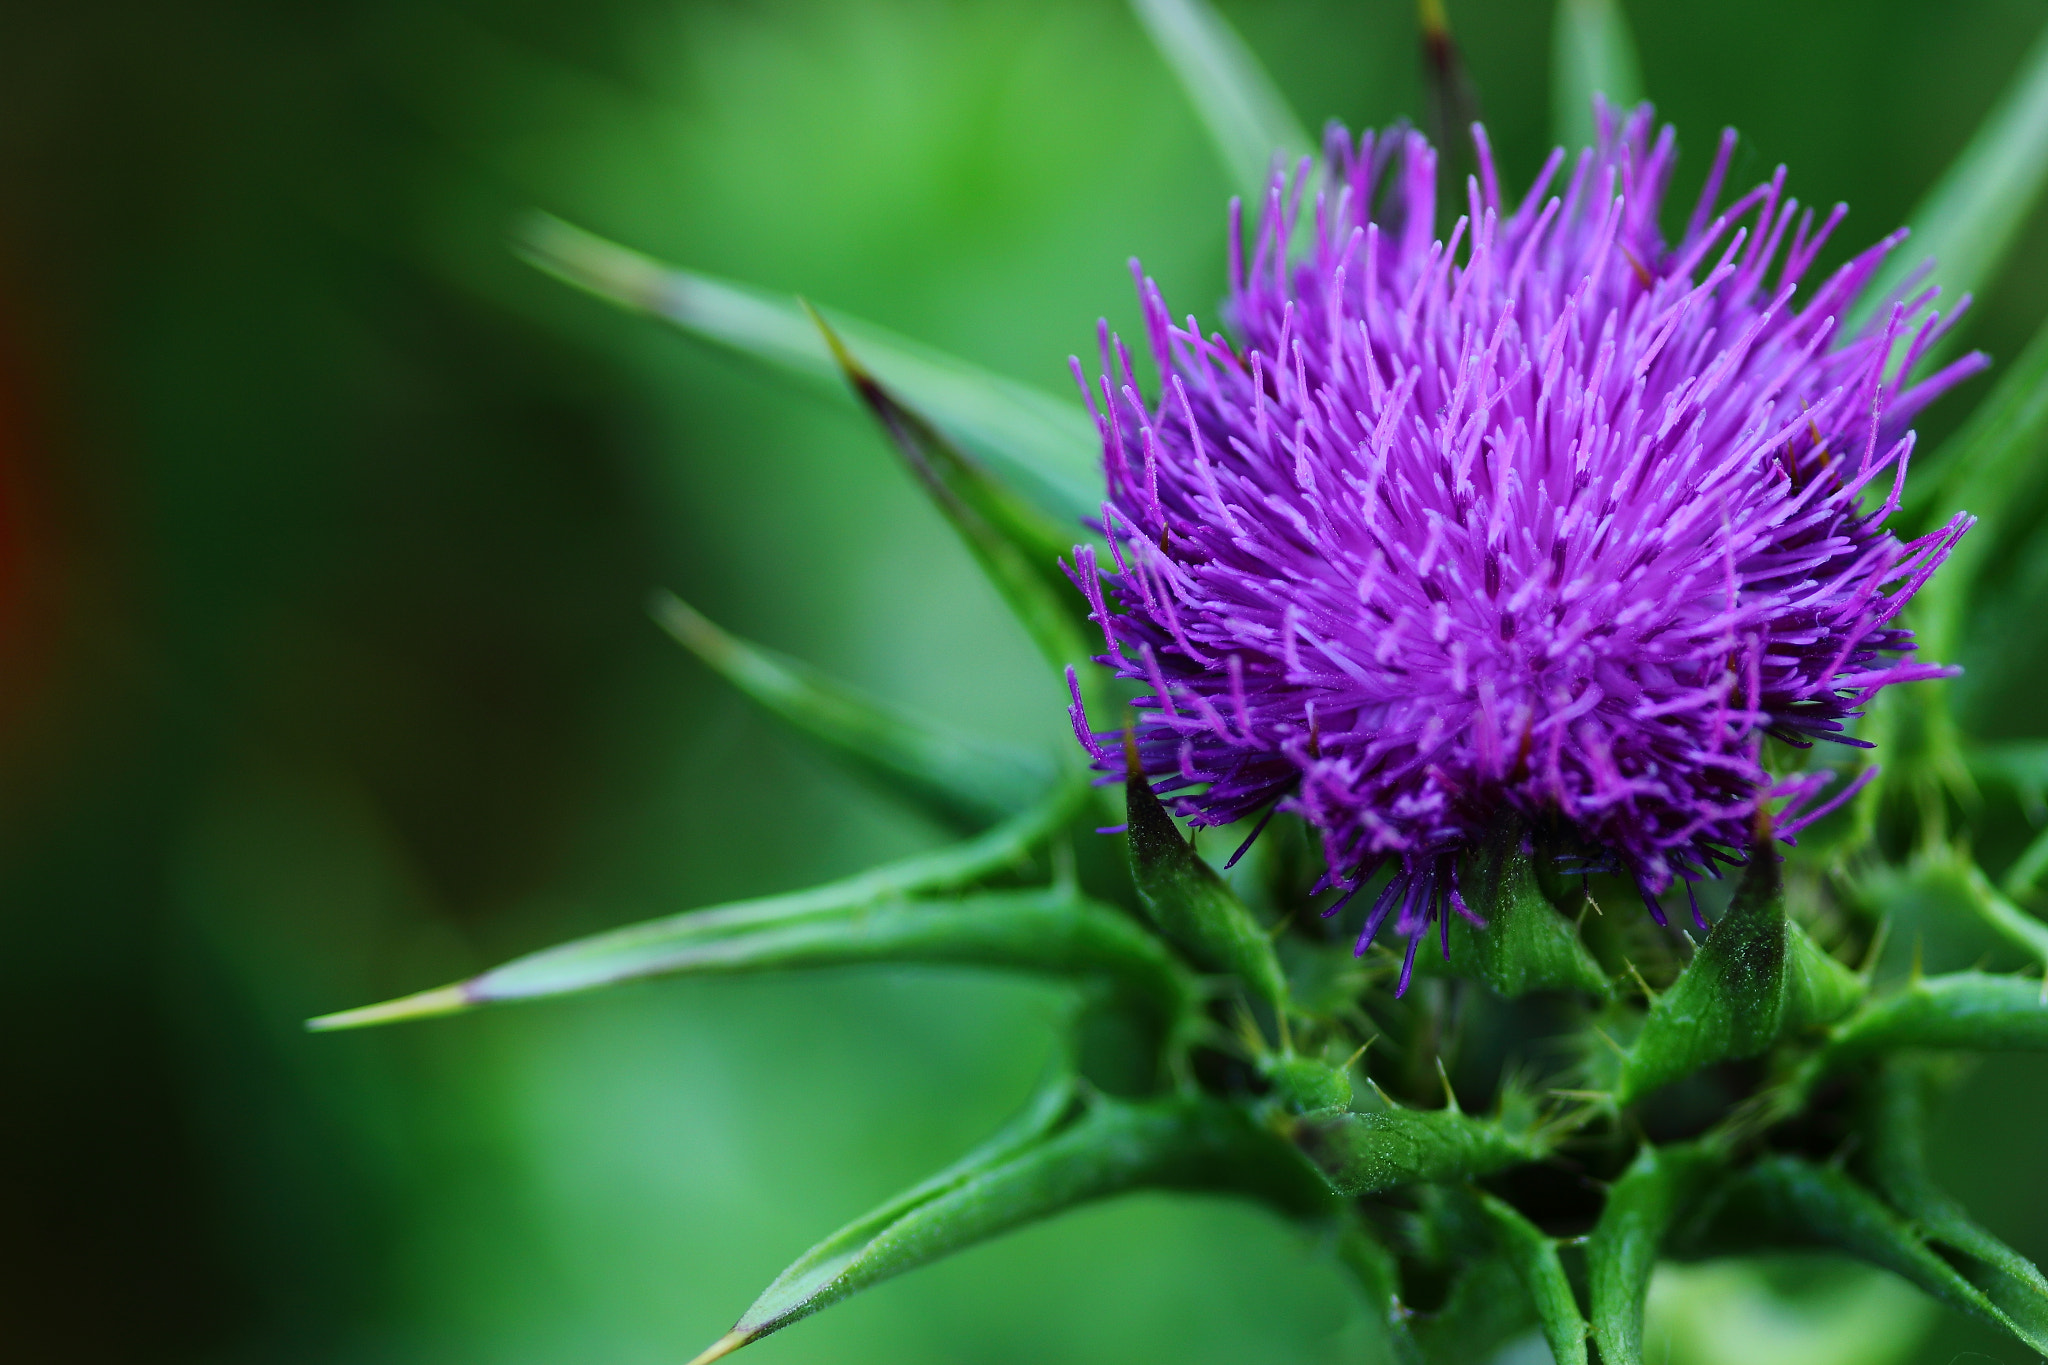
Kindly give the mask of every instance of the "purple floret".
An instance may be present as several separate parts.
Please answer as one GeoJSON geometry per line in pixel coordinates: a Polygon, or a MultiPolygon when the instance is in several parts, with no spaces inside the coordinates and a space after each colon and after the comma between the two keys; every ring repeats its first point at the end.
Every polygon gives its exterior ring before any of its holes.
{"type": "MultiPolygon", "coordinates": [[[[1139,763],[1197,826],[1292,810],[1321,833],[1330,885],[1355,891],[1384,866],[1395,872],[1367,915],[1360,952],[1390,916],[1412,952],[1430,924],[1461,911],[1456,856],[1506,812],[1568,836],[1582,858],[1633,876],[1658,919],[1657,894],[1745,858],[1759,809],[1778,801],[1781,834],[1813,819],[1824,770],[1775,781],[1763,765],[1763,740],[1836,740],[1879,687],[1946,673],[1906,658],[1913,644],[1895,616],[1970,525],[1966,515],[1908,544],[1887,533],[1915,438],[1903,426],[1924,404],[1985,364],[1974,353],[1913,384],[1906,377],[1943,331],[1929,288],[1896,301],[1860,333],[1837,325],[1903,231],[1845,263],[1796,308],[1795,290],[1845,209],[1820,221],[1783,195],[1785,171],[1716,212],[1735,139],[1726,133],[1699,204],[1676,247],[1662,242],[1658,210],[1674,164],[1674,136],[1642,106],[1621,123],[1601,109],[1602,138],[1552,195],[1565,153],[1554,152],[1519,207],[1504,208],[1484,133],[1475,127],[1480,172],[1446,244],[1436,236],[1436,153],[1418,133],[1330,133],[1312,233],[1292,251],[1307,162],[1289,191],[1276,175],[1248,262],[1234,204],[1227,337],[1175,324],[1151,279],[1139,293],[1164,392],[1143,398],[1127,351],[1105,335],[1102,377],[1085,389],[1103,435],[1113,573],[1080,547],[1073,573],[1109,643],[1101,662],[1150,688],[1137,702],[1139,763]]],[[[1076,729],[1104,772],[1124,771],[1117,735],[1092,733],[1076,702],[1076,729]]]]}

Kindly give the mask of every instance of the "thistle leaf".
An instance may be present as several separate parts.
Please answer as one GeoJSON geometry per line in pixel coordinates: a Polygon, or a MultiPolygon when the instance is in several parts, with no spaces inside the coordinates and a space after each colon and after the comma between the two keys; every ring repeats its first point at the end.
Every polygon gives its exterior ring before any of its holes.
{"type": "Polygon", "coordinates": [[[1381,1328],[1394,1365],[1421,1365],[1421,1355],[1409,1324],[1410,1314],[1401,1301],[1401,1285],[1398,1261],[1353,1209],[1341,1227],[1336,1246],[1338,1260],[1350,1274],[1365,1299],[1375,1324],[1381,1328]]]}
{"type": "Polygon", "coordinates": [[[1922,849],[1906,867],[1879,866],[1868,871],[1858,885],[1859,897],[1891,922],[1890,942],[1917,959],[1923,950],[1941,967],[1980,961],[1988,954],[2048,966],[2048,925],[2024,911],[1997,891],[1967,854],[1951,845],[1939,844],[1922,849]]]}
{"type": "Polygon", "coordinates": [[[1132,0],[1133,9],[1181,85],[1235,184],[1249,205],[1264,203],[1276,161],[1283,158],[1288,167],[1315,147],[1273,82],[1243,41],[1207,0],[1132,0]]]}
{"type": "MultiPolygon", "coordinates": [[[[1065,890],[1038,890],[975,893],[952,899],[846,906],[829,913],[763,924],[693,926],[658,920],[659,932],[619,931],[573,942],[513,961],[453,987],[465,1007],[550,997],[661,975],[728,975],[879,963],[974,966],[1066,978],[1105,980],[1165,1022],[1183,1014],[1195,994],[1191,980],[1163,946],[1123,914],[1065,890]]],[[[346,1027],[345,1017],[320,1026],[346,1027]]]]}
{"type": "Polygon", "coordinates": [[[811,313],[846,380],[876,420],[932,500],[939,507],[1049,662],[1059,669],[1085,667],[1092,657],[1085,598],[1067,581],[1059,566],[1062,555],[1070,551],[1075,541],[979,468],[927,420],[909,408],[862,366],[822,317],[811,313]]]}
{"type": "Polygon", "coordinates": [[[1974,862],[1966,862],[1963,869],[1963,884],[1968,904],[1982,925],[2009,947],[2025,954],[2037,964],[2048,966],[2048,925],[2015,905],[1995,889],[1974,862]]]}
{"type": "Polygon", "coordinates": [[[1010,1135],[819,1243],[782,1273],[719,1342],[697,1359],[706,1363],[880,1282],[1017,1227],[1097,1199],[1144,1187],[1231,1192],[1262,1200],[1293,1216],[1323,1218],[1334,1213],[1327,1193],[1299,1160],[1230,1105],[1195,1097],[1133,1104],[1071,1090],[1039,1102],[1010,1135]]]}
{"type": "MultiPolygon", "coordinates": [[[[842,314],[833,322],[882,380],[988,461],[1060,526],[1098,514],[1103,494],[1098,435],[1080,407],[842,314]]],[[[631,311],[662,318],[682,330],[838,391],[839,370],[815,328],[795,299],[663,264],[544,214],[532,214],[515,232],[514,249],[537,268],[631,311]]]]}
{"type": "Polygon", "coordinates": [[[1787,920],[1788,949],[1784,1027],[1789,1030],[1831,1024],[1851,1013],[1868,997],[1868,982],[1816,944],[1796,921],[1787,920]]]}
{"type": "Polygon", "coordinates": [[[2036,820],[2048,812],[2048,741],[2022,740],[1974,744],[1965,751],[1965,760],[1973,780],[1983,784],[2000,783],[2011,788],[2021,799],[2021,803],[2036,820]]]}
{"type": "Polygon", "coordinates": [[[967,831],[979,830],[1028,806],[1053,785],[1057,775],[1054,763],[1036,754],[944,731],[897,711],[803,663],[732,636],[670,592],[659,591],[650,600],[650,613],[669,634],[761,707],[816,742],[855,771],[944,824],[967,831]]]}
{"type": "Polygon", "coordinates": [[[1347,1068],[1329,1064],[1316,1057],[1283,1051],[1269,1054],[1258,1061],[1258,1071],[1271,1087],[1273,1100],[1290,1113],[1300,1115],[1348,1109],[1354,1095],[1347,1068]]]}
{"type": "Polygon", "coordinates": [[[1792,938],[1785,912],[1778,857],[1766,838],[1758,837],[1731,906],[1673,986],[1656,998],[1622,1069],[1617,1100],[1626,1105],[1713,1062],[1757,1055],[1769,1047],[1787,1025],[1788,977],[1792,938]]]}
{"type": "MultiPolygon", "coordinates": [[[[2011,741],[1973,745],[1965,750],[1964,759],[1971,781],[1981,786],[2004,786],[2016,796],[2022,813],[2037,826],[2048,820],[2048,741],[2011,741]]],[[[2021,896],[2033,891],[2048,868],[2048,830],[2044,830],[2031,841],[2002,876],[1999,888],[2008,896],[2021,896]]]]}
{"type": "Polygon", "coordinates": [[[1234,974],[1256,998],[1284,1011],[1289,989],[1269,937],[1231,887],[1197,854],[1181,834],[1131,756],[1126,788],[1130,868],[1140,903],[1160,932],[1202,970],[1234,974]]]}
{"type": "MultiPolygon", "coordinates": [[[[742,1319],[741,1324],[693,1360],[690,1365],[706,1365],[766,1333],[745,1331],[749,1319],[772,1313],[777,1304],[804,1303],[806,1288],[824,1288],[834,1268],[844,1269],[870,1241],[913,1212],[1026,1151],[1072,1120],[1083,1099],[1071,1077],[1059,1076],[1040,1090],[1015,1119],[994,1137],[950,1167],[837,1232],[785,1269],[742,1319]]],[[[793,1313],[775,1326],[796,1320],[793,1313]]]]}
{"type": "Polygon", "coordinates": [[[2036,890],[2044,873],[2048,873],[2048,829],[2042,829],[2026,846],[2008,869],[2001,881],[2001,890],[2008,896],[2024,896],[2036,890]]]}
{"type": "Polygon", "coordinates": [[[1995,1325],[2038,1348],[2041,1339],[2029,1334],[2036,1329],[2016,1320],[1931,1247],[1921,1233],[1873,1193],[1844,1172],[1783,1154],[1762,1159],[1731,1183],[1715,1221],[1742,1245],[1758,1248],[1809,1245],[1838,1250],[1899,1275],[1937,1299],[1995,1325]]]}
{"type": "Polygon", "coordinates": [[[1504,821],[1466,857],[1459,882],[1468,905],[1487,923],[1484,929],[1461,928],[1452,940],[1452,971],[1484,982],[1502,997],[1512,999],[1535,990],[1580,990],[1605,999],[1612,997],[1612,985],[1581,941],[1574,926],[1555,910],[1542,891],[1519,827],[1504,821]]]}
{"type": "Polygon", "coordinates": [[[1992,281],[2048,178],[2048,32],[2026,53],[2012,82],[1963,151],[1907,219],[1914,232],[1908,252],[1895,253],[1849,317],[1849,328],[1857,329],[1875,317],[1915,268],[1930,257],[1938,263],[1931,279],[1951,304],[1962,294],[1982,289],[1992,281]]]}
{"type": "Polygon", "coordinates": [[[1551,81],[1553,140],[1569,150],[1593,146],[1597,137],[1592,106],[1596,94],[1617,108],[1628,109],[1645,99],[1635,45],[1619,0],[1559,0],[1554,21],[1551,81]]]}
{"type": "Polygon", "coordinates": [[[2010,1322],[2015,1333],[2036,1351],[2048,1352],[2048,1281],[2036,1266],[1972,1220],[1960,1204],[1935,1184],[1928,1169],[1924,1143],[1935,1080],[1928,1065],[1897,1062],[1886,1067],[1876,1086],[1864,1166],[1879,1191],[1915,1224],[1922,1236],[1947,1248],[1947,1258],[2010,1322]]]}
{"type": "Polygon", "coordinates": [[[1435,1365],[1463,1365],[1495,1359],[1501,1349],[1533,1325],[1534,1316],[1514,1267],[1506,1257],[1497,1253],[1474,1256],[1460,1263],[1442,1307],[1415,1326],[1414,1337],[1424,1359],[1435,1365]]]}
{"type": "Polygon", "coordinates": [[[1831,1052],[1839,1057],[1880,1049],[1929,1048],[1980,1051],[2048,1049],[2048,983],[2035,979],[1977,972],[1963,972],[1916,979],[1903,989],[1874,1001],[1838,1027],[1831,1041],[1831,1052]]]}
{"type": "Polygon", "coordinates": [[[523,957],[468,980],[386,1002],[319,1017],[307,1023],[315,1031],[343,1029],[464,1011],[486,1003],[564,994],[668,971],[711,943],[728,942],[746,933],[765,933],[895,905],[914,895],[934,895],[966,887],[1008,870],[1026,858],[1034,847],[1073,818],[1089,795],[1084,781],[1065,781],[1035,807],[970,840],[807,890],[685,912],[588,937],[523,957]]]}
{"type": "Polygon", "coordinates": [[[1383,1111],[1314,1115],[1302,1119],[1293,1129],[1293,1138],[1338,1193],[1347,1197],[1371,1194],[1408,1185],[1475,1179],[1546,1157],[1552,1144],[1539,1129],[1514,1129],[1499,1121],[1475,1119],[1451,1109],[1418,1110],[1390,1106],[1383,1111]]]}
{"type": "Polygon", "coordinates": [[[2005,537],[2019,529],[2006,520],[2015,511],[2033,506],[2048,465],[2041,456],[2048,445],[2048,324],[2044,324],[1973,412],[1967,424],[1935,454],[1933,474],[1914,510],[1921,519],[1959,509],[1975,514],[1978,524],[1952,549],[1942,567],[1913,599],[1913,622],[1922,649],[1935,659],[1956,659],[1978,575],[2005,537]]]}
{"type": "Polygon", "coordinates": [[[1586,1247],[1590,1282],[1591,1328],[1603,1365],[1643,1365],[1642,1346],[1644,1301],[1660,1248],[1676,1223],[1688,1213],[1719,1166],[1719,1156],[1697,1143],[1658,1148],[1645,1144],[1627,1171],[1608,1191],[1606,1204],[1586,1247]]]}
{"type": "Polygon", "coordinates": [[[1482,1191],[1477,1196],[1481,1210],[1493,1230],[1497,1246],[1525,1290],[1540,1321],[1556,1365],[1586,1365],[1588,1329],[1559,1256],[1557,1242],[1544,1233],[1508,1203],[1482,1191]]]}

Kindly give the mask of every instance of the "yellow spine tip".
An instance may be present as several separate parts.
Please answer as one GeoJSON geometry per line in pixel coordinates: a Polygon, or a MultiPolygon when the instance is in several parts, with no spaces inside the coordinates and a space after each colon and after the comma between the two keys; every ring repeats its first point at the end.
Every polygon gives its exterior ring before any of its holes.
{"type": "Polygon", "coordinates": [[[465,983],[459,983],[384,1002],[325,1015],[308,1020],[305,1026],[311,1031],[335,1031],[459,1012],[477,1003],[469,994],[465,983]]]}
{"type": "Polygon", "coordinates": [[[690,1361],[688,1365],[706,1365],[723,1358],[755,1339],[752,1334],[742,1330],[736,1329],[719,1339],[708,1348],[690,1361]]]}
{"type": "Polygon", "coordinates": [[[798,295],[798,302],[820,332],[836,362],[849,379],[857,383],[869,379],[866,370],[854,357],[843,341],[818,310],[807,298],[798,295]]]}

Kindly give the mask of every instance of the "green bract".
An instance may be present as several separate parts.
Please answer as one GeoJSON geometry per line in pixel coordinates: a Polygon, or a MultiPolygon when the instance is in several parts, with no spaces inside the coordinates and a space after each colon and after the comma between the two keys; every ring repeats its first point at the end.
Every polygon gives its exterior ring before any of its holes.
{"type": "MultiPolygon", "coordinates": [[[[716,1358],[898,1273],[1073,1205],[1147,1187],[1252,1198],[1312,1233],[1352,1275],[1389,1359],[1471,1365],[1512,1344],[1542,1342],[1560,1365],[1633,1365],[1645,1359],[1645,1297],[1658,1260],[1817,1246],[1883,1267],[2036,1349],[2048,1349],[2048,1280],[1932,1183],[1924,1156],[1927,1116],[1968,1052],[2048,1048],[2048,928],[2024,904],[2048,869],[2047,832],[1994,884],[1951,832],[1957,792],[2039,823],[2048,816],[2048,746],[1971,744],[1939,688],[1892,694],[1871,722],[1896,756],[1834,841],[1780,856],[1761,826],[1732,897],[1699,940],[1608,909],[1636,894],[1616,877],[1562,875],[1544,830],[1505,819],[1459,860],[1455,877],[1474,919],[1417,964],[1416,989],[1395,998],[1397,960],[1378,950],[1361,959],[1318,913],[1304,832],[1283,816],[1235,869],[1194,845],[1141,776],[1092,792],[1078,760],[1011,750],[944,731],[725,632],[670,594],[656,596],[653,614],[682,644],[770,713],[963,841],[809,891],[672,914],[523,957],[463,982],[313,1021],[337,1029],[581,991],[633,979],[893,962],[1036,974],[1073,985],[1069,1059],[1008,1133],[804,1252],[700,1359],[716,1358]]],[[[785,370],[846,385],[988,575],[1054,671],[1075,673],[1097,723],[1117,715],[1123,696],[1089,660],[1095,633],[1060,564],[1072,527],[1100,505],[1090,420],[1075,406],[809,306],[661,265],[547,218],[520,239],[531,260],[605,297],[785,370]]],[[[2008,507],[2035,495],[2048,461],[2047,328],[1914,489],[1908,515],[1930,518],[1964,502],[1986,521],[1917,602],[1915,623],[1933,654],[1949,658],[2008,507]]],[[[1955,282],[1988,283],[2048,168],[2048,39],[1970,148],[1917,214],[1955,282]]],[[[1309,141],[1244,45],[1203,0],[1134,0],[1237,181],[1261,193],[1274,157],[1305,154],[1309,141]]],[[[1562,0],[1555,41],[1559,119],[1578,120],[1594,92],[1629,100],[1641,82],[1620,6],[1609,0],[1562,0]]]]}

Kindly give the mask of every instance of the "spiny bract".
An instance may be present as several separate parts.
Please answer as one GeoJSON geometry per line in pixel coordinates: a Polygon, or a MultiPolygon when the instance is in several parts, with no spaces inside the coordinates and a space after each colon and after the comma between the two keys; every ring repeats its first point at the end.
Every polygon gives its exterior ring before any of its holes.
{"type": "MultiPolygon", "coordinates": [[[[1903,545],[1883,528],[1905,478],[1914,412],[1985,362],[1974,353],[1911,385],[1906,377],[1947,326],[1912,287],[1857,334],[1838,323],[1904,232],[1858,254],[1796,307],[1795,291],[1846,209],[1820,221],[1784,195],[1785,170],[1716,212],[1735,139],[1728,133],[1676,246],[1660,237],[1659,208],[1675,164],[1674,135],[1642,106],[1620,120],[1602,108],[1600,145],[1581,154],[1560,196],[1549,192],[1567,158],[1555,151],[1518,207],[1505,209],[1484,132],[1475,126],[1478,171],[1448,242],[1436,236],[1437,154],[1418,133],[1330,133],[1306,251],[1290,252],[1309,168],[1272,183],[1249,262],[1235,204],[1226,321],[1238,340],[1175,324],[1151,279],[1139,284],[1147,333],[1165,383],[1155,402],[1141,397],[1128,352],[1103,332],[1103,375],[1084,387],[1103,436],[1114,573],[1081,547],[1073,573],[1110,645],[1102,661],[1150,688],[1138,701],[1138,762],[1195,825],[1222,825],[1275,809],[1295,811],[1321,832],[1329,884],[1354,891],[1389,863],[1394,873],[1364,921],[1360,952],[1394,911],[1410,952],[1431,921],[1467,910],[1457,888],[1457,854],[1504,810],[1561,828],[1590,860],[1632,875],[1661,923],[1657,894],[1744,858],[1760,808],[1777,801],[1781,834],[1815,817],[1824,770],[1773,780],[1762,741],[1849,740],[1843,726],[1879,687],[1944,673],[1917,661],[1895,615],[1968,527],[1967,516],[1903,545]]],[[[1075,727],[1101,768],[1122,772],[1124,747],[1091,731],[1076,699],[1075,727]]]]}

